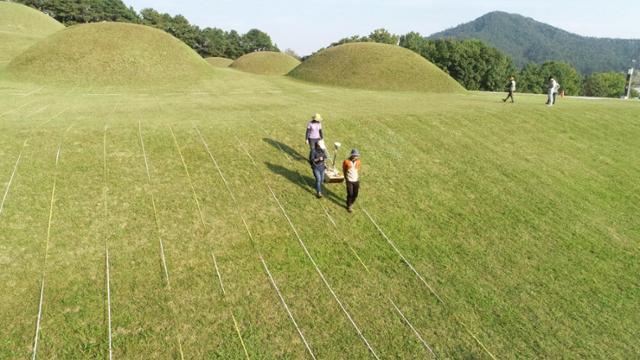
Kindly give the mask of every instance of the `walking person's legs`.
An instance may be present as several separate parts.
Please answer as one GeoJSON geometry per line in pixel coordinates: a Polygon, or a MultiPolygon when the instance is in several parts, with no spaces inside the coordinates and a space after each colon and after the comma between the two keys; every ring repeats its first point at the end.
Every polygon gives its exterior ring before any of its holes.
{"type": "Polygon", "coordinates": [[[353,208],[353,205],[356,201],[358,197],[359,191],[359,182],[356,182],[352,183],[353,190],[352,191],[352,196],[351,205],[353,208]]]}
{"type": "Polygon", "coordinates": [[[547,107],[548,106],[553,106],[553,90],[549,90],[548,95],[547,107]]]}
{"type": "Polygon", "coordinates": [[[346,206],[347,204],[347,210],[350,212],[354,211],[353,210],[353,205],[355,202],[358,196],[359,190],[359,182],[352,182],[346,181],[347,197],[346,206]]]}
{"type": "Polygon", "coordinates": [[[347,209],[350,213],[352,210],[352,206],[353,198],[352,200],[353,188],[353,183],[352,183],[347,180],[346,183],[346,192],[347,190],[346,205],[347,209]]]}
{"type": "Polygon", "coordinates": [[[313,172],[316,182],[316,193],[317,197],[321,197],[322,195],[322,184],[324,180],[324,173],[323,169],[318,168],[314,168],[313,172]]]}
{"type": "Polygon", "coordinates": [[[321,139],[311,139],[311,138],[308,140],[309,144],[309,155],[308,157],[310,160],[313,149],[315,149],[316,145],[319,141],[321,139]]]}

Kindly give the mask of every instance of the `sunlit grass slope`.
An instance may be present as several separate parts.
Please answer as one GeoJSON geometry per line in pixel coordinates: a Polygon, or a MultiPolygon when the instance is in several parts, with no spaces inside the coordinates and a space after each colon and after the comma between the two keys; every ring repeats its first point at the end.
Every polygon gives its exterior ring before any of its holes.
{"type": "Polygon", "coordinates": [[[42,38],[47,36],[64,28],[64,26],[52,18],[45,14],[24,5],[4,1],[0,1],[0,68],[5,66],[14,57],[22,52],[42,38]]]}
{"type": "Polygon", "coordinates": [[[639,352],[640,192],[639,102],[560,99],[556,107],[546,108],[544,96],[516,96],[516,105],[502,103],[500,95],[479,93],[443,94],[357,90],[311,84],[278,76],[257,76],[228,69],[218,69],[219,75],[199,84],[198,91],[77,87],[60,88],[0,81],[0,324],[0,359],[32,358],[39,304],[42,304],[37,359],[108,358],[108,313],[110,309],[114,359],[241,359],[282,359],[339,359],[398,358],[508,359],[579,358],[633,359],[639,352]],[[354,147],[362,152],[361,194],[353,215],[344,210],[344,184],[328,185],[323,200],[314,196],[304,137],[305,123],[314,112],[322,113],[327,142],[343,142],[339,161],[354,147]]]}
{"type": "Polygon", "coordinates": [[[229,67],[233,62],[233,60],[231,59],[226,58],[222,57],[210,57],[205,59],[210,65],[217,67],[229,67]]]}
{"type": "Polygon", "coordinates": [[[58,83],[88,85],[129,85],[144,86],[154,84],[182,84],[200,80],[210,75],[213,70],[210,65],[184,43],[164,32],[147,26],[121,23],[109,23],[105,22],[79,25],[67,28],[44,39],[17,57],[8,65],[7,72],[12,79],[45,83],[58,83]]]}
{"type": "Polygon", "coordinates": [[[279,52],[264,51],[260,51],[247,54],[235,60],[231,65],[232,68],[251,73],[263,75],[282,75],[286,74],[298,65],[301,62],[287,54],[279,52]]]}
{"type": "Polygon", "coordinates": [[[375,43],[349,43],[324,50],[308,59],[292,71],[289,75],[296,78],[307,81],[343,87],[376,90],[407,90],[440,93],[451,93],[465,91],[455,80],[431,63],[419,55],[409,50],[397,46],[375,43]]]}

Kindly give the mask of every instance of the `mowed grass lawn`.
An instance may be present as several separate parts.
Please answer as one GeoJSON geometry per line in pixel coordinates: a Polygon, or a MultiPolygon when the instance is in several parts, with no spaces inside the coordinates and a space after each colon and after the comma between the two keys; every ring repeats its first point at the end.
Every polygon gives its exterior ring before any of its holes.
{"type": "Polygon", "coordinates": [[[115,359],[181,358],[345,358],[516,358],[634,358],[640,351],[639,207],[640,201],[640,103],[564,99],[549,110],[540,96],[518,96],[516,105],[501,103],[499,94],[438,95],[347,90],[309,85],[283,78],[254,76],[221,69],[220,78],[183,90],[92,88],[54,88],[0,81],[0,349],[0,358],[31,358],[40,313],[37,358],[105,358],[109,351],[109,314],[111,319],[112,351],[115,359]],[[344,185],[328,185],[325,199],[315,200],[304,138],[305,121],[315,112],[323,114],[326,139],[344,143],[339,160],[354,146],[363,153],[362,193],[353,215],[343,208],[344,185]]]}

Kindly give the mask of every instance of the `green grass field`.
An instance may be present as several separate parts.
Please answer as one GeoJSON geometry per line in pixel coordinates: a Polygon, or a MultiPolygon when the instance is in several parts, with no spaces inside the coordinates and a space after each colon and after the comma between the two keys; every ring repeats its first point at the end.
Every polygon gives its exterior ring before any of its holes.
{"type": "Polygon", "coordinates": [[[403,358],[635,358],[640,352],[639,208],[640,200],[640,103],[565,99],[553,108],[544,107],[544,97],[519,95],[515,105],[501,103],[501,94],[477,93],[447,95],[349,90],[308,84],[283,77],[255,76],[221,68],[210,81],[177,91],[137,88],[42,87],[0,79],[0,359],[31,358],[38,330],[37,358],[107,358],[111,333],[114,359],[197,358],[403,358]],[[314,198],[303,130],[307,120],[315,111],[323,114],[326,140],[345,143],[341,158],[354,146],[363,152],[362,192],[353,215],[343,208],[344,185],[328,185],[324,200],[314,198]]]}

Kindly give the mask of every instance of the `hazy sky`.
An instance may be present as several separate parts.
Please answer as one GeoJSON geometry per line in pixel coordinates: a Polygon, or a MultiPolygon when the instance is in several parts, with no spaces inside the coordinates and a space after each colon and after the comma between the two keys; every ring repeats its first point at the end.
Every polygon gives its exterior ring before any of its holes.
{"type": "Polygon", "coordinates": [[[521,14],[580,35],[603,37],[640,38],[640,0],[525,0],[487,0],[465,1],[443,0],[229,0],[196,1],[192,0],[123,0],[137,10],[148,7],[174,15],[181,14],[188,18],[190,22],[201,27],[217,27],[227,30],[234,29],[242,33],[254,27],[267,32],[282,50],[291,48],[301,55],[306,55],[339,39],[356,34],[365,36],[374,29],[382,27],[399,34],[415,31],[428,35],[472,20],[488,12],[497,10],[521,14]]]}

